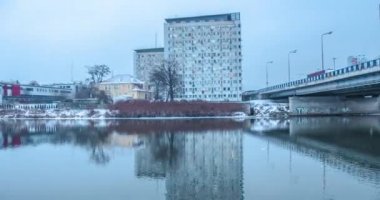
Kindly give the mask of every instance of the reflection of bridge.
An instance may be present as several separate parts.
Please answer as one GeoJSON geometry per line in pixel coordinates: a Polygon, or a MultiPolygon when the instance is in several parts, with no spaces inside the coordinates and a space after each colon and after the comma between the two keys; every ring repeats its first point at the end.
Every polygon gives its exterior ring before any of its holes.
{"type": "MultiPolygon", "coordinates": [[[[308,129],[310,123],[323,124],[325,118],[315,118],[308,122],[308,118],[303,120],[303,124],[299,124],[299,119],[290,119],[290,125],[291,129],[286,131],[282,129],[276,130],[272,128],[266,132],[265,130],[259,131],[249,129],[248,132],[255,136],[293,152],[298,153],[317,160],[324,164],[349,174],[362,180],[366,180],[380,185],[380,174],[375,172],[380,170],[380,148],[376,145],[380,143],[380,129],[374,129],[370,127],[361,126],[360,129],[352,130],[351,128],[369,119],[351,119],[352,122],[357,121],[356,123],[351,123],[351,125],[347,125],[347,119],[341,118],[337,118],[337,120],[332,120],[334,124],[326,125],[332,129],[327,131],[325,126],[325,132],[313,132],[314,129],[308,129]],[[363,133],[373,133],[369,135],[363,133]],[[300,128],[295,128],[297,126],[300,128]]],[[[378,122],[376,120],[371,122],[378,122]]],[[[257,122],[253,121],[253,124],[257,122]]]]}
{"type": "Polygon", "coordinates": [[[339,69],[330,72],[322,73],[318,75],[273,86],[243,94],[245,100],[256,99],[289,99],[291,114],[331,114],[354,113],[367,113],[380,112],[378,105],[379,101],[377,97],[380,93],[380,59],[374,60],[339,69]],[[375,98],[362,98],[368,96],[375,98]]]}

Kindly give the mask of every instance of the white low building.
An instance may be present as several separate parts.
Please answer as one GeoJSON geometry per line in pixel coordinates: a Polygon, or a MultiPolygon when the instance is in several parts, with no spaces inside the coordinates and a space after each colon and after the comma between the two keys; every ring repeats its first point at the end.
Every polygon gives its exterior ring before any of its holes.
{"type": "Polygon", "coordinates": [[[117,75],[103,82],[102,82],[97,86],[100,91],[103,91],[108,95],[115,101],[116,100],[124,100],[133,99],[150,100],[151,98],[151,93],[147,88],[143,82],[128,74],[124,74],[120,75],[117,75]]]}

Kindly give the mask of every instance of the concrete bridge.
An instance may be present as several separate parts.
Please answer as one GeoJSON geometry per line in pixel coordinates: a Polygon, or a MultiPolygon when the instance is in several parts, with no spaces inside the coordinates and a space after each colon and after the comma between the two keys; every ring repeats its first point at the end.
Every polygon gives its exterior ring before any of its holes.
{"type": "Polygon", "coordinates": [[[254,91],[250,91],[243,93],[243,101],[260,99],[281,100],[288,100],[291,114],[296,115],[313,115],[336,114],[367,114],[380,113],[380,58],[369,61],[328,72],[319,75],[272,86],[254,91]]]}

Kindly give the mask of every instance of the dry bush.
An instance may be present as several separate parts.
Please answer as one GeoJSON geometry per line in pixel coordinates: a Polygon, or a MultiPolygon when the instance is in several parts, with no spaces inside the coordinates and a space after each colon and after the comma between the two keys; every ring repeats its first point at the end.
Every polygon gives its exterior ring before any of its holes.
{"type": "Polygon", "coordinates": [[[231,116],[235,112],[246,112],[246,106],[241,103],[219,102],[192,101],[185,101],[163,102],[151,102],[143,100],[132,100],[134,101],[119,102],[115,104],[110,106],[110,109],[119,111],[119,117],[195,117],[218,116],[231,116]]]}

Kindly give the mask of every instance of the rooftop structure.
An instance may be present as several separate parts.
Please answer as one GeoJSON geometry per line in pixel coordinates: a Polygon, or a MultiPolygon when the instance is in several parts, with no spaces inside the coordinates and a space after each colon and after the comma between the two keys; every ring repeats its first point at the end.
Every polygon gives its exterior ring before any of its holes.
{"type": "Polygon", "coordinates": [[[164,48],[149,48],[147,49],[136,49],[135,52],[140,53],[150,53],[159,52],[163,52],[164,50],[164,48]]]}
{"type": "Polygon", "coordinates": [[[238,13],[229,13],[231,14],[227,14],[209,15],[200,16],[190,17],[174,18],[170,18],[164,20],[168,23],[175,23],[192,22],[211,21],[229,21],[240,20],[240,14],[238,13]]]}
{"type": "Polygon", "coordinates": [[[100,85],[109,84],[113,84],[128,83],[139,84],[143,84],[143,82],[131,75],[127,74],[119,74],[121,75],[116,75],[100,83],[100,85]]]}

